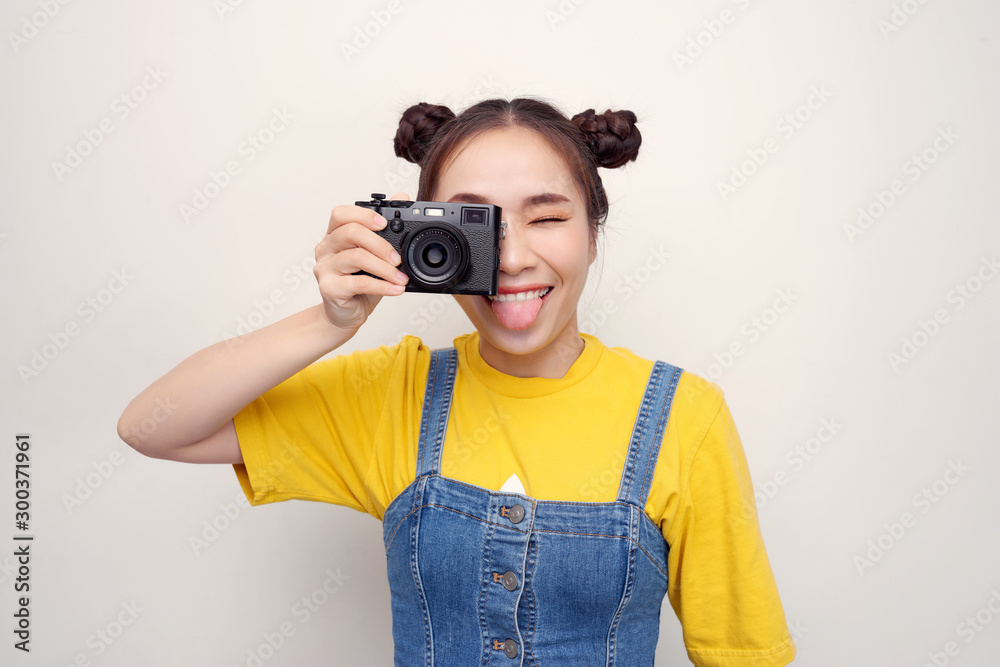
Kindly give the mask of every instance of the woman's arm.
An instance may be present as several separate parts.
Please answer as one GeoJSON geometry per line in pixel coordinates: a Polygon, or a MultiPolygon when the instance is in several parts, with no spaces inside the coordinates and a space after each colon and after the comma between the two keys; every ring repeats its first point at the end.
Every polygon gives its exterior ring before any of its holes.
{"type": "MultiPolygon", "coordinates": [[[[314,269],[323,302],[244,336],[217,343],[192,355],[133,399],[120,417],[117,428],[119,436],[134,449],[147,456],[179,461],[207,463],[243,463],[232,417],[252,401],[351,338],[363,324],[383,296],[402,294],[408,277],[397,269],[401,259],[389,242],[375,233],[388,223],[384,218],[368,208],[349,205],[333,208],[326,234],[316,248],[316,265],[314,269]],[[361,270],[372,275],[358,275],[361,270]]],[[[405,192],[392,197],[407,199],[405,192]]]]}
{"type": "Polygon", "coordinates": [[[178,461],[205,463],[243,463],[232,417],[254,399],[350,339],[354,332],[341,330],[330,323],[324,315],[322,305],[317,305],[240,337],[217,343],[192,355],[143,391],[130,402],[118,422],[118,434],[129,445],[146,456],[178,461]]]}

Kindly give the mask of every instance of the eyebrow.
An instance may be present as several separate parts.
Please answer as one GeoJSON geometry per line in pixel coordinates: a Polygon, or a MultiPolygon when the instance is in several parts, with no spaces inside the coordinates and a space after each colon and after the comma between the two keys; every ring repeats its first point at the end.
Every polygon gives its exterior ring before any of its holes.
{"type": "MultiPolygon", "coordinates": [[[[571,203],[570,199],[563,195],[549,192],[533,195],[525,198],[522,202],[522,207],[527,208],[548,204],[571,203]]],[[[458,193],[450,198],[448,202],[462,202],[489,205],[491,203],[482,195],[470,193],[458,193]]]]}

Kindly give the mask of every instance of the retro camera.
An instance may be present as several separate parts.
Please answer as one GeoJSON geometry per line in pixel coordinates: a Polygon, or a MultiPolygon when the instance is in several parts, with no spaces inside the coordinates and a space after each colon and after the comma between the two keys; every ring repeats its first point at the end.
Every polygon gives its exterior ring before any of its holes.
{"type": "Polygon", "coordinates": [[[420,201],[385,200],[385,194],[373,193],[371,201],[357,201],[355,205],[373,209],[388,220],[387,226],[376,233],[390,242],[401,257],[400,270],[410,278],[404,289],[411,292],[489,295],[497,294],[501,208],[493,205],[420,201]]]}

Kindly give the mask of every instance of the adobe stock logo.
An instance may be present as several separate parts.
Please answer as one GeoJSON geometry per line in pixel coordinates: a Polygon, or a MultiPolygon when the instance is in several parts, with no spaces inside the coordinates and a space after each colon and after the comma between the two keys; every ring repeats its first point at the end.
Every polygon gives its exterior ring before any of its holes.
{"type": "MultiPolygon", "coordinates": [[[[866,550],[853,556],[853,562],[858,572],[862,576],[879,561],[904,538],[908,531],[917,525],[920,517],[909,511],[903,511],[896,520],[883,524],[884,531],[875,538],[868,540],[866,550]]],[[[967,472],[971,471],[972,467],[964,465],[960,459],[948,461],[948,466],[940,476],[911,497],[911,505],[920,511],[920,515],[925,515],[948,494],[950,490],[962,480],[967,472]]]]}
{"type": "Polygon", "coordinates": [[[349,43],[341,40],[339,47],[345,60],[349,63],[371,44],[403,9],[400,0],[389,0],[385,8],[371,11],[372,20],[367,21],[364,26],[355,26],[353,40],[349,43]]]}
{"type": "MultiPolygon", "coordinates": [[[[122,608],[108,622],[103,624],[87,637],[85,644],[88,651],[80,651],[67,663],[65,667],[88,667],[93,664],[91,655],[95,657],[101,656],[112,647],[146,610],[138,605],[134,598],[129,602],[122,601],[118,607],[122,608]]],[[[55,667],[63,667],[62,661],[55,667]]]]}
{"type": "Polygon", "coordinates": [[[713,359],[703,371],[700,367],[692,371],[695,375],[704,377],[714,382],[720,379],[724,373],[732,367],[737,359],[746,353],[752,343],[756,342],[777,323],[783,314],[787,313],[794,304],[798,301],[799,297],[788,288],[776,290],[775,297],[771,305],[764,308],[757,314],[744,321],[738,329],[743,338],[737,338],[722,350],[713,353],[713,359]]]}
{"type": "Polygon", "coordinates": [[[92,322],[113,303],[116,298],[133,282],[134,276],[129,274],[128,269],[124,267],[120,270],[114,270],[106,286],[84,300],[79,302],[75,312],[81,319],[70,318],[58,329],[49,333],[47,342],[31,349],[29,364],[20,363],[17,367],[18,374],[25,386],[49,367],[51,363],[71,344],[72,340],[81,334],[86,326],[92,322]]]}
{"type": "Polygon", "coordinates": [[[717,181],[716,188],[719,195],[724,202],[746,185],[749,181],[769,160],[771,156],[779,151],[783,142],[792,139],[829,101],[834,96],[824,83],[811,86],[808,94],[801,104],[777,119],[774,124],[774,128],[781,138],[769,137],[758,147],[747,149],[745,153],[747,158],[732,166],[728,179],[717,181]]]}
{"type": "MultiPolygon", "coordinates": [[[[721,38],[728,26],[733,24],[737,19],[739,15],[729,8],[721,10],[717,15],[712,18],[702,21],[703,29],[689,37],[682,52],[676,50],[671,54],[680,74],[683,73],[685,67],[690,66],[721,38]]],[[[744,11],[750,7],[752,0],[732,0],[739,10],[744,11]]]]}
{"type": "MultiPolygon", "coordinates": [[[[967,645],[974,641],[1000,614],[1000,591],[995,587],[990,591],[991,595],[983,605],[973,613],[969,613],[954,627],[954,634],[963,639],[967,645]]],[[[943,644],[940,651],[927,652],[928,661],[921,667],[945,667],[952,662],[951,658],[957,657],[961,652],[962,648],[957,641],[951,640],[943,644]]]]}
{"type": "MultiPolygon", "coordinates": [[[[335,571],[328,568],[324,573],[326,575],[322,583],[307,595],[303,596],[293,604],[290,613],[301,625],[306,624],[352,577],[343,573],[338,566],[335,571]]],[[[270,631],[266,631],[260,635],[263,641],[246,650],[246,659],[236,663],[234,667],[261,667],[277,653],[296,632],[298,627],[287,617],[270,631]]]]}
{"type": "Polygon", "coordinates": [[[555,10],[547,9],[544,14],[552,32],[556,30],[558,25],[568,20],[568,18],[574,14],[579,6],[584,4],[587,0],[561,0],[555,10]]]}
{"type": "Polygon", "coordinates": [[[67,512],[71,514],[82,506],[84,502],[91,498],[97,490],[115,474],[117,470],[126,460],[123,454],[118,450],[112,450],[106,459],[91,464],[93,470],[77,478],[72,494],[65,492],[60,497],[67,512]]]}
{"type": "Polygon", "coordinates": [[[755,519],[758,511],[762,509],[813,460],[819,456],[825,447],[829,445],[844,428],[844,424],[838,422],[836,417],[823,417],[814,435],[787,451],[784,460],[787,468],[779,468],[767,477],[758,480],[753,486],[753,504],[743,497],[739,508],[730,512],[728,516],[729,526],[734,527],[748,520],[755,519]]]}
{"type": "Polygon", "coordinates": [[[28,16],[23,16],[18,33],[12,31],[7,34],[8,40],[15,54],[19,53],[22,46],[38,35],[40,30],[46,26],[61,10],[61,6],[68,4],[71,0],[39,0],[38,5],[41,11],[37,11],[28,16]]]}
{"type": "Polygon", "coordinates": [[[220,20],[224,20],[227,14],[235,12],[236,8],[243,4],[243,0],[213,0],[213,6],[220,20]]]}
{"type": "MultiPolygon", "coordinates": [[[[66,144],[64,162],[53,161],[51,166],[55,175],[60,183],[71,173],[83,163],[84,159],[93,153],[98,146],[102,144],[106,136],[111,134],[116,128],[115,121],[109,116],[105,116],[98,123],[96,128],[86,128],[81,131],[83,138],[75,143],[66,144]]],[[[119,121],[123,121],[170,75],[158,66],[147,66],[143,77],[140,82],[114,100],[110,105],[110,111],[119,121]]]]}
{"type": "MultiPolygon", "coordinates": [[[[856,220],[854,224],[848,223],[843,225],[844,234],[852,245],[858,237],[863,235],[885,216],[907,191],[907,185],[903,178],[895,178],[883,189],[876,189],[868,203],[858,207],[856,220]]],[[[901,166],[901,175],[908,177],[909,182],[916,183],[944,154],[950,150],[961,136],[949,124],[946,128],[938,125],[935,138],[921,150],[911,155],[901,166]]]]}
{"type": "Polygon", "coordinates": [[[192,199],[179,204],[179,214],[183,221],[188,224],[199,215],[232,184],[234,177],[242,173],[243,168],[251,163],[273,143],[279,135],[287,129],[291,120],[297,118],[284,107],[272,109],[272,114],[264,126],[255,132],[246,136],[236,150],[241,159],[229,159],[221,169],[209,172],[209,177],[202,185],[194,188],[192,199]]]}
{"type": "Polygon", "coordinates": [[[987,283],[1000,273],[1000,264],[995,253],[989,257],[983,256],[976,270],[964,280],[956,284],[946,295],[946,303],[955,305],[951,313],[945,308],[938,308],[926,319],[920,318],[917,322],[917,328],[912,333],[902,336],[900,348],[890,350],[887,354],[887,360],[893,371],[898,373],[902,366],[910,363],[941,331],[944,326],[950,323],[952,314],[961,310],[974,299],[987,283]]]}
{"type": "Polygon", "coordinates": [[[918,13],[927,0],[904,0],[902,3],[893,5],[893,10],[888,19],[880,19],[876,24],[884,39],[888,40],[891,34],[898,31],[908,23],[910,19],[918,13]]]}

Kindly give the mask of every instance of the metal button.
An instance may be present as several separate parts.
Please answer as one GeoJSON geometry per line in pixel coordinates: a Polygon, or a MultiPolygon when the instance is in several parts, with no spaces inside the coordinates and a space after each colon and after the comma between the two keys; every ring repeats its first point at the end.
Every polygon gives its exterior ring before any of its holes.
{"type": "Polygon", "coordinates": [[[525,511],[522,505],[516,504],[510,508],[509,513],[509,518],[512,523],[516,524],[520,523],[524,519],[525,511]]]}
{"type": "Polygon", "coordinates": [[[504,652],[507,657],[512,659],[517,657],[518,653],[518,645],[513,639],[509,639],[504,642],[504,652]]]}
{"type": "Polygon", "coordinates": [[[518,584],[518,580],[514,572],[510,571],[506,571],[502,576],[501,581],[504,587],[509,591],[513,591],[517,588],[518,584]]]}

